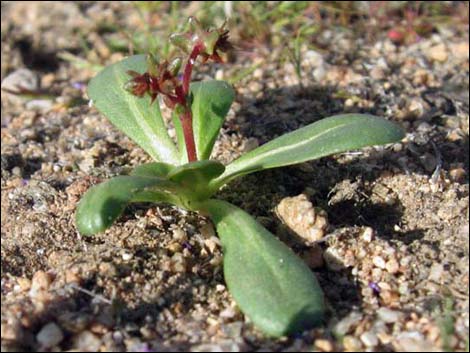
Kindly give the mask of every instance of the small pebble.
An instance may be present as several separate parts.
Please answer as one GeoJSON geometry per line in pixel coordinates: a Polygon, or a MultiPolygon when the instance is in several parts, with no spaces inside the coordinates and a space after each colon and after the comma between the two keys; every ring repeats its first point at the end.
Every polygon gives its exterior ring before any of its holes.
{"type": "Polygon", "coordinates": [[[31,280],[30,280],[27,278],[22,277],[18,277],[17,280],[17,282],[19,286],[21,291],[26,291],[30,290],[31,286],[31,280]]]}
{"type": "Polygon", "coordinates": [[[83,331],[78,335],[74,337],[73,342],[74,340],[74,345],[73,349],[86,352],[96,352],[100,349],[101,345],[101,339],[90,331],[83,331]]]}
{"type": "Polygon", "coordinates": [[[60,327],[55,323],[51,322],[42,327],[36,336],[38,342],[42,348],[50,348],[55,346],[63,340],[64,336],[62,331],[60,327]]]}
{"type": "Polygon", "coordinates": [[[414,72],[413,81],[413,83],[416,85],[426,85],[429,80],[429,74],[426,70],[422,69],[419,69],[414,72]]]}
{"type": "Polygon", "coordinates": [[[21,177],[22,175],[22,169],[20,167],[16,166],[12,168],[12,174],[18,177],[21,177]]]}
{"type": "Polygon", "coordinates": [[[237,314],[235,310],[233,308],[229,307],[223,310],[219,313],[219,317],[229,319],[233,318],[237,314]]]}
{"type": "Polygon", "coordinates": [[[374,239],[374,230],[370,227],[366,227],[363,232],[362,234],[362,238],[364,241],[369,243],[370,242],[374,239]]]}
{"type": "Polygon", "coordinates": [[[377,336],[381,344],[387,345],[388,344],[393,340],[393,336],[390,335],[384,332],[379,332],[378,331],[377,336]]]}
{"type": "Polygon", "coordinates": [[[343,344],[345,351],[350,352],[358,352],[362,350],[362,345],[360,340],[352,336],[348,335],[343,338],[343,344]]]}
{"type": "Polygon", "coordinates": [[[403,313],[396,311],[383,307],[381,307],[381,308],[377,310],[377,315],[380,319],[386,323],[392,323],[397,322],[403,317],[403,313]]]}
{"type": "Polygon", "coordinates": [[[437,283],[441,283],[440,282],[444,273],[444,269],[443,265],[439,263],[436,263],[432,265],[432,266],[429,273],[429,280],[433,281],[437,283]]]}
{"type": "Polygon", "coordinates": [[[422,101],[419,99],[412,99],[409,104],[407,110],[407,114],[409,118],[414,117],[418,117],[422,116],[425,110],[422,101]]]}
{"type": "Polygon", "coordinates": [[[430,342],[426,340],[420,332],[414,331],[407,331],[400,333],[392,343],[396,351],[411,352],[438,352],[442,350],[430,342]]]}
{"type": "Polygon", "coordinates": [[[235,322],[227,324],[222,326],[222,330],[226,336],[234,338],[240,337],[243,327],[243,323],[239,321],[237,322],[235,322]]]}
{"type": "Polygon", "coordinates": [[[320,350],[325,352],[329,352],[333,351],[334,348],[332,342],[328,340],[324,339],[317,339],[314,344],[316,348],[320,350]]]}
{"type": "Polygon", "coordinates": [[[389,260],[388,260],[385,266],[385,268],[389,273],[394,274],[398,272],[399,270],[399,264],[397,260],[393,258],[389,260]]]}
{"type": "Polygon", "coordinates": [[[47,273],[43,271],[39,270],[41,271],[38,271],[33,275],[31,287],[30,291],[30,295],[33,296],[42,291],[47,291],[52,281],[52,280],[51,276],[47,273]]]}
{"type": "Polygon", "coordinates": [[[174,243],[170,243],[167,247],[168,251],[169,249],[171,253],[180,252],[182,248],[181,244],[177,242],[172,242],[174,243]]]}
{"type": "Polygon", "coordinates": [[[308,62],[312,67],[319,67],[323,65],[324,65],[324,59],[322,54],[317,51],[313,50],[308,50],[304,55],[304,60],[308,62]]]}
{"type": "Polygon", "coordinates": [[[364,332],[360,337],[361,340],[364,345],[368,347],[374,347],[378,345],[378,339],[376,334],[370,331],[366,331],[368,332],[364,332]]]}
{"type": "Polygon", "coordinates": [[[263,74],[263,70],[259,68],[258,68],[253,71],[253,78],[258,79],[262,78],[263,74]]]}
{"type": "Polygon", "coordinates": [[[186,260],[181,253],[175,253],[171,258],[171,263],[172,267],[175,272],[179,272],[181,273],[186,272],[186,260]]]}
{"type": "Polygon", "coordinates": [[[122,254],[122,258],[124,261],[128,261],[132,259],[133,255],[129,253],[124,253],[122,254]]]}
{"type": "Polygon", "coordinates": [[[325,78],[326,74],[326,70],[324,66],[322,66],[315,68],[313,71],[313,77],[316,82],[320,82],[321,81],[325,78]]]}
{"type": "Polygon", "coordinates": [[[438,44],[428,49],[426,56],[432,61],[440,62],[444,62],[447,60],[448,56],[448,51],[447,47],[443,44],[438,44]]]}
{"type": "Polygon", "coordinates": [[[21,88],[31,91],[36,91],[39,87],[39,81],[37,76],[33,71],[26,69],[22,68],[14,71],[4,78],[1,84],[1,88],[16,92],[21,88]]]}
{"type": "Polygon", "coordinates": [[[463,42],[450,44],[450,49],[451,55],[456,57],[459,60],[465,61],[465,59],[468,63],[469,57],[469,43],[466,41],[463,42]]]}
{"type": "Polygon", "coordinates": [[[384,290],[380,292],[380,298],[382,299],[383,303],[383,304],[388,306],[391,305],[395,305],[399,300],[400,299],[400,295],[396,292],[394,291],[384,290]]]}
{"type": "Polygon", "coordinates": [[[26,109],[41,112],[43,113],[48,111],[52,109],[53,105],[53,101],[52,100],[44,99],[35,99],[37,100],[32,100],[27,102],[26,105],[26,109]]]}
{"type": "Polygon", "coordinates": [[[314,207],[305,194],[301,194],[294,197],[287,197],[281,200],[275,210],[276,213],[281,220],[290,230],[290,231],[308,245],[312,245],[318,240],[322,239],[328,226],[327,213],[320,209],[314,207]]]}
{"type": "Polygon", "coordinates": [[[343,336],[349,332],[355,325],[359,323],[362,318],[362,314],[356,311],[354,311],[345,317],[335,325],[333,330],[337,335],[342,336],[343,336]]]}
{"type": "Polygon", "coordinates": [[[224,71],[220,69],[216,71],[215,75],[215,79],[218,80],[223,80],[224,78],[224,71]]]}
{"type": "Polygon", "coordinates": [[[328,268],[329,269],[336,272],[340,271],[346,268],[343,256],[339,253],[337,249],[330,247],[323,252],[323,258],[328,268]]]}
{"type": "Polygon", "coordinates": [[[420,156],[420,160],[424,167],[427,172],[431,172],[435,170],[437,163],[437,161],[435,157],[431,154],[426,152],[424,155],[420,156]]]}
{"type": "Polygon", "coordinates": [[[112,335],[113,340],[117,343],[120,344],[123,340],[123,334],[119,331],[114,331],[112,335]]]}
{"type": "Polygon", "coordinates": [[[373,263],[377,268],[384,269],[386,268],[386,263],[384,259],[382,257],[378,256],[374,256],[372,260],[373,263]]]}
{"type": "MultiPolygon", "coordinates": [[[[187,240],[187,236],[185,231],[179,227],[173,229],[173,239],[174,239],[178,241],[185,241],[187,240]]],[[[202,228],[206,227],[206,225],[205,224],[202,228]]],[[[201,231],[202,233],[202,230],[201,231]]]]}
{"type": "Polygon", "coordinates": [[[117,272],[117,270],[115,266],[111,263],[107,262],[103,262],[99,264],[99,273],[103,276],[112,278],[110,277],[112,277],[116,276],[117,272]]]}
{"type": "Polygon", "coordinates": [[[65,273],[65,282],[67,283],[71,283],[80,284],[81,280],[82,280],[80,276],[75,269],[67,269],[65,273]]]}
{"type": "Polygon", "coordinates": [[[217,247],[221,245],[220,242],[219,238],[215,236],[211,236],[209,239],[205,239],[204,242],[204,244],[212,255],[217,248],[217,247]]]}
{"type": "Polygon", "coordinates": [[[466,175],[467,174],[464,168],[460,167],[458,167],[450,170],[449,174],[450,178],[452,181],[461,183],[465,181],[466,175]]]}
{"type": "Polygon", "coordinates": [[[370,72],[370,76],[375,80],[381,80],[385,78],[385,73],[383,69],[377,66],[374,66],[370,72]]]}
{"type": "Polygon", "coordinates": [[[346,108],[349,108],[354,106],[354,100],[350,98],[346,99],[344,104],[346,108]]]}
{"type": "Polygon", "coordinates": [[[22,339],[25,333],[25,332],[22,325],[21,324],[20,320],[16,318],[11,320],[10,319],[8,323],[2,321],[1,326],[2,352],[3,350],[3,342],[4,340],[11,341],[18,341],[22,339]]]}

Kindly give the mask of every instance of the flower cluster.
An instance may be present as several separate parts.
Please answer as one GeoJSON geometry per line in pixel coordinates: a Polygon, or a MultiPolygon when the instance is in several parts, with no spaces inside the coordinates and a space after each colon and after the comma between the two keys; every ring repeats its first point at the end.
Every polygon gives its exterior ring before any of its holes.
{"type": "Polygon", "coordinates": [[[233,48],[231,44],[228,40],[228,35],[229,31],[225,28],[225,22],[220,28],[212,30],[204,30],[199,22],[194,17],[190,17],[188,21],[189,23],[189,31],[182,33],[177,33],[170,36],[170,42],[181,49],[186,53],[190,55],[197,51],[197,55],[201,56],[204,62],[211,60],[218,62],[223,62],[218,52],[226,52],[233,48]]]}
{"type": "Polygon", "coordinates": [[[181,81],[178,75],[183,61],[181,57],[176,57],[170,60],[160,60],[152,54],[148,54],[147,61],[147,72],[143,73],[132,71],[127,72],[132,78],[125,84],[124,88],[135,96],[142,97],[146,94],[150,94],[152,104],[160,93],[163,97],[164,101],[167,106],[173,109],[178,104],[186,108],[186,99],[189,89],[189,84],[193,66],[199,55],[204,63],[210,60],[217,62],[222,62],[219,52],[226,52],[233,47],[228,40],[228,31],[225,27],[225,23],[219,28],[211,30],[204,30],[201,25],[194,17],[190,17],[188,21],[189,29],[185,32],[172,34],[169,39],[171,43],[183,51],[188,56],[182,79],[181,81]]]}
{"type": "Polygon", "coordinates": [[[177,103],[185,103],[178,97],[182,95],[178,93],[178,89],[181,85],[177,77],[182,61],[180,57],[176,57],[170,63],[166,60],[159,63],[156,57],[151,54],[147,55],[147,61],[148,71],[142,74],[131,70],[127,72],[133,78],[125,84],[124,88],[136,96],[141,97],[147,93],[150,95],[152,104],[158,95],[158,94],[162,94],[166,99],[168,105],[173,106],[177,103]]]}
{"type": "Polygon", "coordinates": [[[198,57],[201,57],[203,62],[209,61],[222,62],[219,52],[225,52],[233,47],[228,40],[228,31],[225,27],[225,23],[219,29],[205,30],[195,18],[190,17],[188,21],[188,31],[181,33],[176,33],[170,36],[169,40],[187,56],[181,81],[179,74],[183,60],[180,56],[169,60],[160,60],[152,54],[147,55],[147,71],[143,74],[133,71],[126,72],[132,77],[123,88],[139,98],[149,93],[152,104],[160,93],[164,102],[170,109],[174,109],[178,113],[182,128],[189,162],[197,161],[197,155],[192,124],[192,114],[188,99],[190,81],[193,67],[198,57]]]}

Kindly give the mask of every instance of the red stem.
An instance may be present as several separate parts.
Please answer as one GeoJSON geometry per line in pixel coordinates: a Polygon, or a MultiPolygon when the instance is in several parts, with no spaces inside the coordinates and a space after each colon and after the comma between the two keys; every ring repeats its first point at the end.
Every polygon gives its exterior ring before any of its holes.
{"type": "Polygon", "coordinates": [[[189,92],[189,88],[192,72],[193,67],[196,60],[198,56],[203,48],[201,44],[196,44],[193,49],[191,53],[185,66],[183,77],[182,92],[183,99],[185,103],[184,106],[185,109],[183,114],[180,116],[187,153],[188,158],[188,162],[193,162],[198,160],[197,158],[193,127],[192,122],[192,115],[191,108],[192,107],[188,106],[187,99],[189,92]]]}
{"type": "Polygon", "coordinates": [[[201,44],[196,44],[193,49],[185,66],[183,78],[183,92],[185,96],[187,96],[189,92],[189,88],[192,71],[193,66],[196,60],[202,49],[203,49],[201,44]]]}
{"type": "Polygon", "coordinates": [[[180,120],[182,125],[183,132],[187,153],[188,158],[188,162],[192,162],[197,161],[196,147],[194,138],[192,120],[192,113],[189,107],[185,109],[184,113],[180,116],[180,120]]]}

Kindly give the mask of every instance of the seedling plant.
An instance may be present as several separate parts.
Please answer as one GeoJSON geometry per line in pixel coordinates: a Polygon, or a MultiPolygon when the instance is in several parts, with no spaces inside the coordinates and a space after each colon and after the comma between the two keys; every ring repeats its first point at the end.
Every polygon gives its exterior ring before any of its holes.
{"type": "Polygon", "coordinates": [[[323,293],[313,273],[291,250],[242,209],[215,197],[218,190],[235,179],[250,173],[304,162],[337,153],[372,145],[391,143],[403,138],[402,130],[389,121],[371,115],[359,114],[345,114],[326,118],[277,138],[249,152],[226,166],[210,157],[217,136],[235,96],[233,88],[227,82],[215,80],[191,82],[192,71],[195,63],[222,62],[221,53],[232,49],[225,26],[207,31],[194,18],[190,18],[185,32],[172,34],[169,39],[182,55],[166,59],[160,58],[153,54],[131,56],[106,68],[90,81],[88,92],[93,104],[117,127],[144,149],[156,161],[138,166],[127,175],[118,176],[90,188],[80,201],[76,214],[76,223],[80,234],[92,235],[105,230],[120,216],[129,203],[140,202],[166,203],[208,216],[214,223],[222,244],[224,278],[228,289],[242,311],[261,330],[269,336],[280,336],[293,333],[322,322],[325,307],[323,293]],[[158,96],[172,111],[177,140],[176,146],[170,137],[160,111],[158,96]]]}

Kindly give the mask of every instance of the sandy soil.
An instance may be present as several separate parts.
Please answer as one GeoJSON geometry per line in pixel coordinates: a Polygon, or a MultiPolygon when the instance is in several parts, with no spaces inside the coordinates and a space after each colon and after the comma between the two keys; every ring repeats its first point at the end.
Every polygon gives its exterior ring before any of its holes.
{"type": "Polygon", "coordinates": [[[139,29],[138,17],[130,4],[62,3],[24,3],[2,2],[2,84],[26,87],[38,93],[32,99],[2,92],[1,128],[1,327],[2,351],[24,350],[236,351],[268,350],[279,351],[343,350],[406,351],[468,350],[469,308],[469,206],[468,202],[469,144],[469,84],[468,31],[456,26],[440,29],[418,42],[397,46],[384,35],[369,41],[350,31],[326,30],[317,38],[321,51],[302,47],[302,82],[297,79],[293,65],[279,60],[282,47],[260,48],[253,52],[241,52],[227,64],[197,75],[231,78],[245,68],[260,65],[235,85],[237,96],[212,157],[227,162],[281,134],[339,112],[369,112],[397,122],[408,132],[402,143],[347,153],[295,166],[251,175],[230,184],[217,195],[247,210],[303,258],[320,281],[327,299],[328,313],[325,325],[288,338],[274,340],[262,336],[239,311],[224,286],[221,264],[222,252],[212,224],[201,216],[164,205],[133,204],[107,232],[93,237],[81,237],[74,226],[74,211],[79,198],[92,185],[111,176],[126,173],[130,167],[151,159],[86,102],[86,83],[94,74],[93,65],[110,63],[124,57],[104,44],[111,34],[99,24],[110,23],[131,30],[139,29]],[[329,226],[322,242],[313,247],[293,235],[274,212],[283,198],[302,194],[328,214],[329,226]],[[63,53],[71,53],[93,64],[71,63],[63,53]]]}

